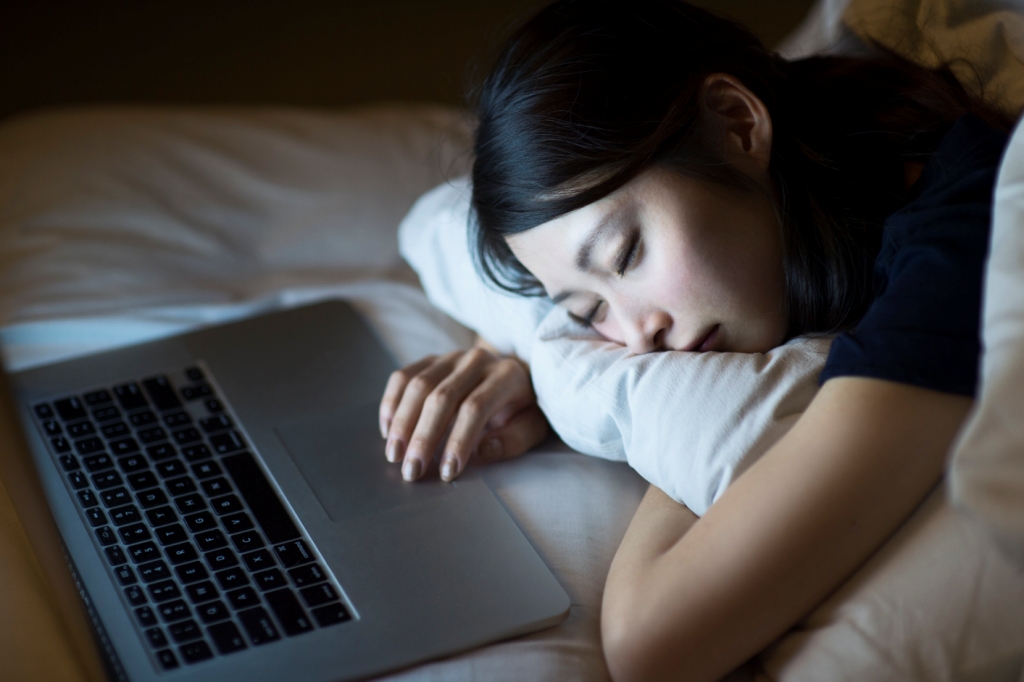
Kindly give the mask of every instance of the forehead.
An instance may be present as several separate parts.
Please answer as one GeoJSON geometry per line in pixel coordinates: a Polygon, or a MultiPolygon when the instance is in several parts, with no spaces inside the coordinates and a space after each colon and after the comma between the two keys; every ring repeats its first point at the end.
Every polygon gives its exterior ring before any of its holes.
{"type": "Polygon", "coordinates": [[[531,263],[546,262],[553,258],[565,263],[575,263],[582,249],[592,245],[615,229],[617,216],[628,198],[628,194],[621,190],[588,205],[518,234],[509,236],[507,242],[514,255],[529,269],[539,276],[538,272],[534,271],[531,263]]]}

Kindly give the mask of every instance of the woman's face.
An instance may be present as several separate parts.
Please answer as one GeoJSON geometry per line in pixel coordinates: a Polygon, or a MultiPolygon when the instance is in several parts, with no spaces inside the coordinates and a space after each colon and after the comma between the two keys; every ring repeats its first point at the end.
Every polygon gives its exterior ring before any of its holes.
{"type": "Polygon", "coordinates": [[[663,169],[654,167],[604,199],[507,239],[513,253],[542,284],[551,298],[608,339],[627,346],[634,354],[662,350],[764,352],[783,343],[787,327],[781,233],[770,198],[761,193],[726,189],[663,169]]]}

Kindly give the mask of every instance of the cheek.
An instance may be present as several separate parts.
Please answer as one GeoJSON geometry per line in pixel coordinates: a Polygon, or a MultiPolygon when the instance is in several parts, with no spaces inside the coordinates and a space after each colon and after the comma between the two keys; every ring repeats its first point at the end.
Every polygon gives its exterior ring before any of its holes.
{"type": "Polygon", "coordinates": [[[592,328],[600,334],[604,338],[614,343],[621,345],[625,345],[625,337],[622,332],[622,328],[614,318],[613,315],[601,322],[593,324],[592,328]]]}

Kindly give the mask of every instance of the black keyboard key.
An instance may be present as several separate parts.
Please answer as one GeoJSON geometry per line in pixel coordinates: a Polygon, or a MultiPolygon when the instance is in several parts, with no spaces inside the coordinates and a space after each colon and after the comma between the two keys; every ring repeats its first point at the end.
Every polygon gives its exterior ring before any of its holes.
{"type": "Polygon", "coordinates": [[[157,409],[163,411],[181,407],[181,403],[166,376],[161,375],[143,381],[143,385],[157,409]]]}
{"type": "Polygon", "coordinates": [[[131,454],[139,451],[139,444],[132,438],[126,438],[110,442],[110,446],[112,453],[116,456],[121,456],[131,454]]]}
{"type": "Polygon", "coordinates": [[[112,401],[112,397],[108,391],[103,389],[84,394],[85,403],[91,407],[95,407],[112,401]]]}
{"type": "Polygon", "coordinates": [[[232,487],[224,477],[219,477],[201,482],[201,486],[208,497],[215,497],[232,492],[232,487]]]}
{"type": "Polygon", "coordinates": [[[203,397],[212,395],[212,390],[208,384],[198,384],[194,386],[184,387],[181,390],[182,397],[187,401],[195,400],[203,397]]]}
{"type": "Polygon", "coordinates": [[[330,604],[312,609],[313,616],[321,627],[327,627],[336,624],[348,621],[351,617],[346,608],[341,602],[330,604]]]}
{"type": "Polygon", "coordinates": [[[188,585],[186,591],[191,601],[195,604],[203,603],[218,598],[218,593],[217,588],[209,581],[205,581],[200,583],[188,585]]]}
{"type": "Polygon", "coordinates": [[[96,421],[101,422],[109,421],[111,420],[121,418],[121,413],[116,406],[111,405],[109,406],[99,408],[93,411],[93,417],[96,421]]]}
{"type": "Polygon", "coordinates": [[[233,533],[254,528],[251,518],[243,512],[242,512],[221,517],[221,522],[229,533],[233,533]]]}
{"type": "Polygon", "coordinates": [[[113,546],[103,549],[109,563],[113,566],[117,566],[126,562],[127,560],[123,551],[119,546],[113,546]]]}
{"type": "Polygon", "coordinates": [[[165,623],[169,623],[183,620],[191,616],[191,612],[184,600],[178,599],[158,606],[158,611],[161,618],[165,623]]]}
{"type": "Polygon", "coordinates": [[[255,645],[261,645],[281,638],[267,611],[262,606],[239,612],[239,618],[248,635],[251,642],[255,645]]]}
{"type": "Polygon", "coordinates": [[[114,392],[123,409],[127,411],[144,407],[148,404],[145,397],[136,383],[132,382],[114,387],[114,392]]]}
{"type": "Polygon", "coordinates": [[[195,609],[201,620],[207,624],[212,623],[230,618],[230,613],[225,605],[221,600],[211,602],[201,605],[195,609]]]}
{"type": "Polygon", "coordinates": [[[171,459],[156,463],[155,468],[164,479],[177,476],[187,473],[184,464],[178,459],[171,459]]]}
{"type": "Polygon", "coordinates": [[[149,465],[147,460],[141,454],[136,454],[125,457],[123,457],[118,460],[118,464],[122,471],[128,474],[148,469],[149,465]]]}
{"type": "Polygon", "coordinates": [[[86,516],[91,526],[94,527],[100,526],[108,522],[102,510],[97,506],[86,511],[86,516]]]}
{"type": "Polygon", "coordinates": [[[203,580],[209,576],[205,567],[199,561],[195,561],[175,567],[175,572],[183,584],[188,584],[203,580]]]}
{"type": "Polygon", "coordinates": [[[158,648],[167,646],[168,642],[162,630],[158,627],[154,627],[146,630],[145,633],[147,640],[152,648],[158,648]]]}
{"type": "Polygon", "coordinates": [[[265,549],[255,551],[245,554],[242,557],[244,563],[249,570],[254,572],[263,570],[274,567],[275,563],[272,555],[265,549]]]}
{"type": "Polygon", "coordinates": [[[212,460],[210,461],[193,464],[191,468],[196,477],[200,479],[204,479],[212,477],[222,473],[222,470],[217,462],[212,460]]]}
{"type": "Polygon", "coordinates": [[[101,471],[102,470],[113,466],[113,461],[109,455],[104,453],[83,457],[83,463],[86,469],[91,472],[101,471]]]}
{"type": "Polygon", "coordinates": [[[198,430],[193,427],[188,427],[171,432],[175,442],[180,446],[186,445],[201,440],[202,437],[198,430]]]}
{"type": "Polygon", "coordinates": [[[320,584],[300,589],[300,593],[306,603],[310,607],[315,607],[338,599],[338,596],[333,587],[328,583],[320,584]]]}
{"type": "Polygon", "coordinates": [[[154,602],[161,602],[180,597],[181,592],[177,584],[172,580],[166,580],[150,584],[147,589],[154,602]]]}
{"type": "Polygon", "coordinates": [[[305,563],[311,562],[315,560],[303,540],[297,540],[286,544],[279,545],[274,548],[278,559],[287,567],[293,567],[305,563]]]}
{"type": "Polygon", "coordinates": [[[245,509],[236,495],[225,495],[225,496],[212,499],[210,503],[212,508],[220,515],[237,512],[245,509]]]}
{"type": "Polygon", "coordinates": [[[103,491],[121,485],[123,481],[119,473],[114,470],[93,474],[92,478],[93,486],[98,490],[103,491]]]}
{"type": "Polygon", "coordinates": [[[187,664],[192,664],[207,660],[213,657],[212,651],[207,643],[202,640],[185,644],[179,647],[180,654],[187,664]]]}
{"type": "Polygon", "coordinates": [[[229,568],[238,564],[238,560],[233,551],[227,548],[223,548],[204,554],[204,557],[207,563],[213,571],[229,568]]]}
{"type": "Polygon", "coordinates": [[[118,541],[116,534],[113,529],[108,526],[104,526],[95,530],[96,535],[101,545],[106,546],[116,544],[118,541]]]}
{"type": "Polygon", "coordinates": [[[246,552],[266,546],[259,534],[254,531],[246,531],[232,536],[232,542],[239,552],[246,552]]]}
{"type": "Polygon", "coordinates": [[[76,397],[70,397],[53,402],[57,412],[63,421],[68,422],[78,420],[87,417],[86,409],[80,400],[76,397]]]}
{"type": "Polygon", "coordinates": [[[233,421],[225,414],[222,413],[209,417],[200,420],[200,427],[207,433],[213,433],[233,427],[233,421]]]}
{"type": "Polygon", "coordinates": [[[218,623],[207,628],[208,633],[218,651],[223,655],[239,651],[248,648],[238,628],[234,623],[229,621],[229,622],[218,623]]]}
{"type": "Polygon", "coordinates": [[[80,455],[87,455],[103,451],[105,448],[104,442],[99,437],[90,437],[81,440],[75,441],[75,447],[80,455]]]}
{"type": "Polygon", "coordinates": [[[210,398],[204,401],[204,405],[208,412],[212,414],[222,412],[224,409],[222,403],[218,399],[214,398],[210,398]]]}
{"type": "Polygon", "coordinates": [[[170,506],[165,505],[153,509],[147,510],[145,513],[147,519],[153,527],[158,527],[173,522],[177,520],[177,515],[170,506]]]}
{"type": "Polygon", "coordinates": [[[173,640],[178,643],[185,642],[202,638],[202,632],[196,622],[192,619],[184,621],[178,622],[168,626],[168,632],[173,640]]]}
{"type": "Polygon", "coordinates": [[[127,424],[122,421],[112,423],[102,426],[101,430],[104,436],[108,439],[115,439],[130,435],[130,430],[127,424]]]}
{"type": "Polygon", "coordinates": [[[245,500],[268,540],[275,544],[301,537],[298,530],[280,501],[276,492],[267,479],[251,453],[244,452],[226,457],[222,461],[237,489],[245,500]]]}
{"type": "Polygon", "coordinates": [[[146,410],[130,415],[129,419],[134,427],[141,428],[158,422],[156,414],[149,410],[146,410]]]}
{"type": "Polygon", "coordinates": [[[248,585],[249,579],[246,573],[240,568],[236,566],[216,573],[215,576],[218,582],[224,590],[229,590],[248,585]]]}
{"type": "Polygon", "coordinates": [[[137,564],[141,564],[147,562],[160,558],[160,553],[156,546],[153,542],[145,542],[128,548],[128,553],[133,562],[137,564]]]}
{"type": "Polygon", "coordinates": [[[165,546],[184,542],[188,539],[188,535],[183,527],[179,524],[175,524],[167,525],[155,530],[154,533],[160,544],[165,546]]]}
{"type": "Polygon", "coordinates": [[[36,415],[40,419],[51,419],[54,415],[53,410],[49,404],[45,403],[35,404],[33,409],[36,415]]]}
{"type": "Polygon", "coordinates": [[[93,491],[87,489],[78,491],[76,494],[80,503],[83,508],[87,508],[95,506],[100,503],[93,491]]]}
{"type": "Polygon", "coordinates": [[[121,585],[130,585],[137,582],[136,576],[130,566],[124,564],[115,568],[114,573],[121,585]]]}
{"type": "Polygon", "coordinates": [[[230,432],[211,436],[209,440],[215,451],[222,455],[246,448],[245,443],[241,436],[235,431],[230,432]]]}
{"type": "Polygon", "coordinates": [[[257,587],[262,591],[266,591],[288,586],[287,582],[282,573],[277,568],[272,569],[253,574],[253,580],[257,587]]]}
{"type": "Polygon", "coordinates": [[[185,522],[189,529],[194,533],[201,533],[208,530],[216,529],[217,525],[216,518],[212,512],[204,511],[184,517],[185,522]]]}
{"type": "Polygon", "coordinates": [[[156,445],[147,447],[146,450],[147,454],[152,461],[157,462],[177,456],[177,452],[173,445],[166,443],[156,445]]]}
{"type": "Polygon", "coordinates": [[[145,444],[150,444],[165,440],[167,439],[167,435],[163,428],[158,426],[157,426],[139,430],[137,433],[138,438],[145,444]]]}
{"type": "Polygon", "coordinates": [[[206,502],[197,492],[175,498],[175,503],[179,511],[183,514],[189,514],[195,512],[201,511],[206,509],[206,502]]]}
{"type": "Polygon", "coordinates": [[[234,609],[239,610],[247,609],[260,603],[257,593],[250,587],[244,587],[227,593],[228,599],[234,609]]]}
{"type": "Polygon", "coordinates": [[[198,558],[198,554],[193,546],[188,542],[182,542],[182,543],[170,546],[165,549],[167,555],[169,560],[172,564],[177,565],[194,560],[198,558]]]}
{"type": "Polygon", "coordinates": [[[160,560],[138,565],[138,571],[141,578],[144,582],[149,583],[169,578],[171,575],[169,570],[164,562],[160,560]]]}
{"type": "Polygon", "coordinates": [[[137,508],[133,505],[125,505],[125,506],[114,508],[110,510],[110,517],[115,526],[121,526],[140,521],[141,517],[137,508]]]}
{"type": "Polygon", "coordinates": [[[83,421],[70,424],[67,427],[68,435],[73,439],[77,439],[92,435],[96,433],[95,426],[89,421],[83,421]]]}
{"type": "Polygon", "coordinates": [[[89,486],[89,481],[85,473],[78,471],[74,471],[68,475],[68,479],[74,489],[80,489],[85,488],[89,486]]]}
{"type": "Polygon", "coordinates": [[[71,445],[65,437],[61,436],[59,437],[51,438],[50,442],[53,449],[57,454],[71,451],[71,445]]]}
{"type": "Polygon", "coordinates": [[[145,592],[141,586],[136,584],[126,588],[124,591],[126,598],[131,606],[140,606],[148,602],[145,592]]]}
{"type": "Polygon", "coordinates": [[[218,530],[211,530],[202,533],[196,534],[194,538],[201,551],[208,551],[227,546],[227,541],[222,533],[218,530]]]}
{"type": "Polygon", "coordinates": [[[167,497],[163,491],[157,488],[143,491],[137,494],[138,502],[144,509],[148,509],[168,503],[167,497]]]}
{"type": "Polygon", "coordinates": [[[67,454],[58,457],[62,467],[65,471],[71,471],[79,469],[80,465],[77,459],[74,455],[67,454]]]}
{"type": "Polygon", "coordinates": [[[307,632],[314,629],[314,625],[294,594],[289,588],[268,592],[264,596],[288,636],[293,636],[307,632]]]}
{"type": "Polygon", "coordinates": [[[143,490],[157,486],[159,482],[155,475],[150,471],[147,470],[128,475],[127,480],[132,490],[137,491],[143,490]]]}
{"type": "Polygon", "coordinates": [[[152,627],[158,624],[156,616],[151,607],[147,606],[143,606],[135,609],[135,615],[140,625],[144,628],[152,627]]]}
{"type": "Polygon", "coordinates": [[[111,490],[107,490],[100,493],[100,497],[105,507],[110,508],[126,504],[132,502],[131,494],[123,487],[119,487],[111,490]]]}
{"type": "Polygon", "coordinates": [[[179,664],[173,652],[170,649],[167,649],[156,652],[157,659],[159,660],[161,667],[165,670],[170,670],[178,668],[179,664]]]}
{"type": "Polygon", "coordinates": [[[166,426],[173,429],[179,427],[187,425],[192,423],[192,417],[186,412],[175,412],[170,414],[164,415],[163,419],[166,426]]]}
{"type": "Polygon", "coordinates": [[[185,375],[190,381],[195,382],[202,382],[205,378],[203,373],[201,369],[196,366],[186,368],[185,375]]]}
{"type": "Polygon", "coordinates": [[[198,444],[196,445],[187,446],[182,449],[182,453],[186,460],[193,462],[211,458],[212,454],[208,447],[204,444],[198,444]]]}
{"type": "Polygon", "coordinates": [[[60,424],[57,420],[50,419],[43,422],[43,427],[46,435],[53,436],[62,435],[63,430],[60,424]]]}
{"type": "Polygon", "coordinates": [[[197,489],[194,481],[188,476],[183,476],[173,479],[167,480],[165,484],[168,491],[172,497],[189,493],[197,489]]]}
{"type": "Polygon", "coordinates": [[[294,584],[298,587],[303,587],[315,584],[327,580],[326,572],[317,564],[313,563],[289,569],[288,572],[294,584]]]}

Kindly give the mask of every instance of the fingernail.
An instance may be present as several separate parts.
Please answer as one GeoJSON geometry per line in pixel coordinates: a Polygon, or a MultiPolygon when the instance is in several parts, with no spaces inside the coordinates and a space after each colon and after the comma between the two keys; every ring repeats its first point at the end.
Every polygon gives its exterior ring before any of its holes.
{"type": "Polygon", "coordinates": [[[388,435],[389,421],[385,418],[381,417],[379,423],[381,435],[383,439],[387,439],[388,435]]]}
{"type": "Polygon", "coordinates": [[[419,478],[422,468],[421,461],[417,458],[407,458],[404,464],[402,471],[403,478],[407,481],[413,481],[419,478]]]}
{"type": "Polygon", "coordinates": [[[403,444],[399,439],[393,439],[388,441],[386,449],[386,457],[389,462],[395,463],[400,462],[402,458],[403,444]]]}
{"type": "Polygon", "coordinates": [[[449,456],[444,462],[441,469],[441,477],[446,481],[451,481],[459,474],[459,461],[457,457],[453,456],[449,456]]]}
{"type": "Polygon", "coordinates": [[[495,459],[500,457],[502,453],[502,445],[500,440],[496,438],[491,438],[484,442],[479,449],[479,454],[482,458],[489,459],[495,459]]]}

